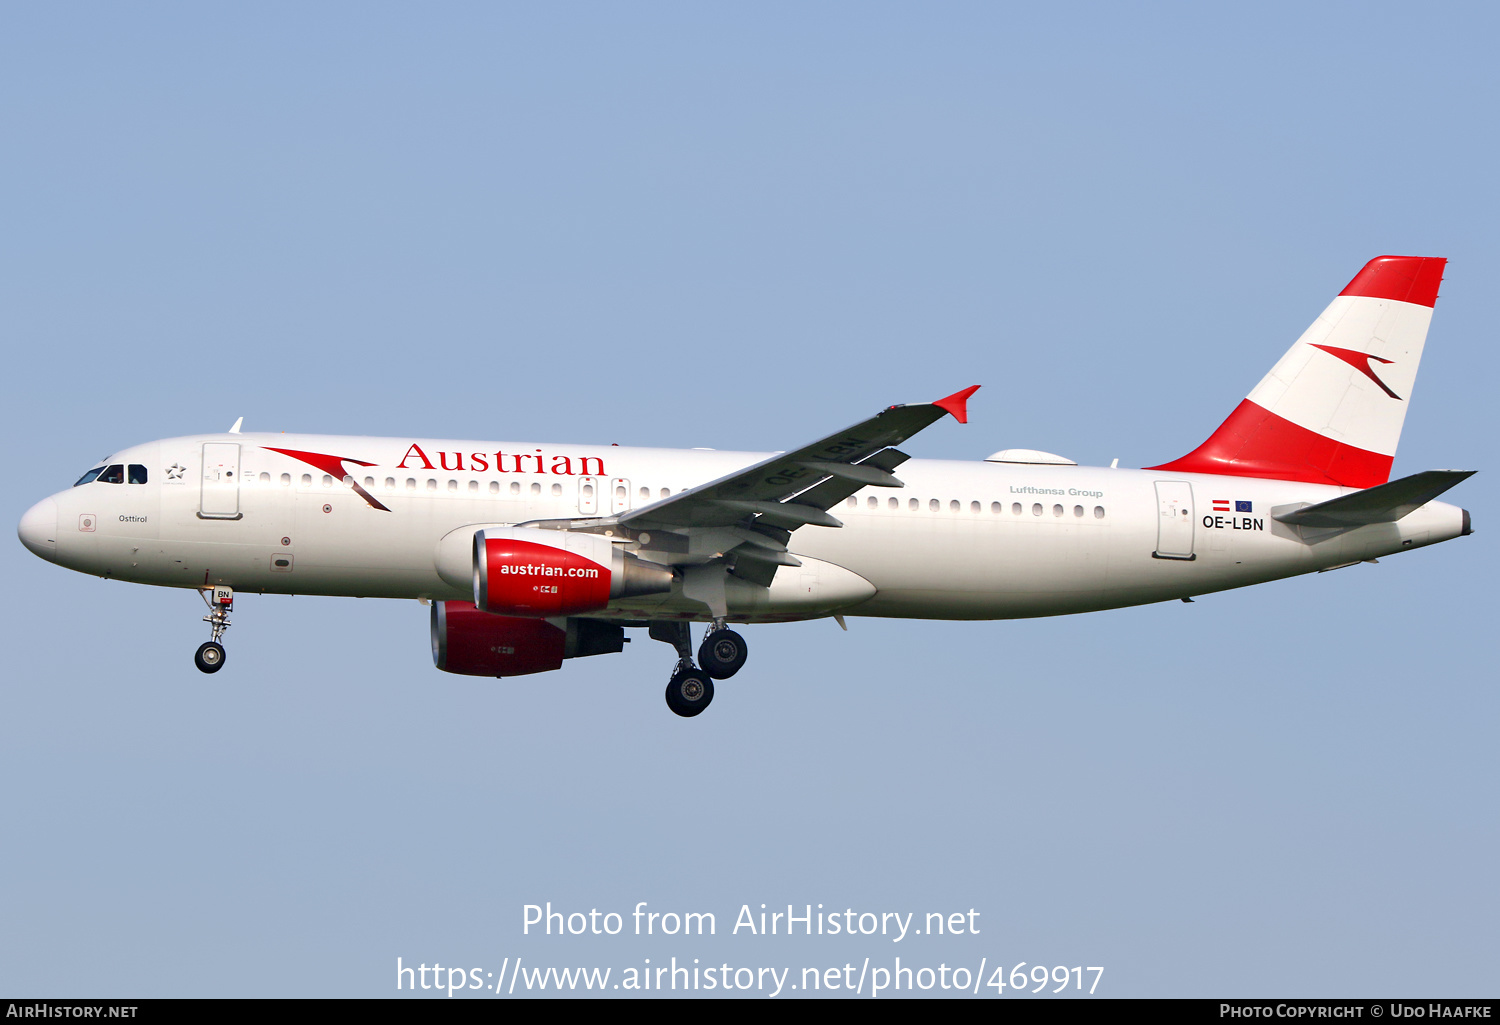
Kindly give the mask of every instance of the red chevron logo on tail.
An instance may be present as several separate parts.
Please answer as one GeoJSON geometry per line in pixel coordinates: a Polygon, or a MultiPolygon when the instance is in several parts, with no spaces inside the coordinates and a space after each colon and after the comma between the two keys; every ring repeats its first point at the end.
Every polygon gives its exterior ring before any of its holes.
{"type": "Polygon", "coordinates": [[[1314,347],[1330,354],[1354,367],[1376,384],[1390,397],[1401,402],[1401,397],[1397,395],[1374,373],[1369,361],[1374,360],[1382,364],[1389,364],[1394,361],[1358,351],[1314,343],[1309,343],[1314,347]]]}

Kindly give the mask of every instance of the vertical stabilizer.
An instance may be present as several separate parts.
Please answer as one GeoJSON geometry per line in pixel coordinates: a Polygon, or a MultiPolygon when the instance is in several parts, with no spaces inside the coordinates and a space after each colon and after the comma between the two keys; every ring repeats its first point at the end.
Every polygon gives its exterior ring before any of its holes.
{"type": "Polygon", "coordinates": [[[1388,480],[1446,260],[1442,258],[1383,256],[1371,259],[1207,441],[1183,458],[1149,469],[1283,479],[1366,489],[1388,480]]]}

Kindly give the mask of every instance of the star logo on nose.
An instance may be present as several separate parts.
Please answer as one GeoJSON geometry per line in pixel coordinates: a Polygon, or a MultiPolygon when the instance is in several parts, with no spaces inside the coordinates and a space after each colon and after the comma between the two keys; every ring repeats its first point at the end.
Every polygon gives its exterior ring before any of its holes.
{"type": "Polygon", "coordinates": [[[169,480],[181,480],[187,468],[175,463],[166,469],[166,473],[169,480]]]}

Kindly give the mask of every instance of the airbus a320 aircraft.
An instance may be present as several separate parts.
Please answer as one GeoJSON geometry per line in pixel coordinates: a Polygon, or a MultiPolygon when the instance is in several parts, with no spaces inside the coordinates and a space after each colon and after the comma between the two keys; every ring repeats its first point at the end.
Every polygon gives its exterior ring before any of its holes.
{"type": "Polygon", "coordinates": [[[625,629],[643,627],[678,653],[665,700],[677,715],[697,716],[746,661],[746,641],[727,625],[853,616],[978,620],[1060,615],[1172,600],[1376,559],[1471,533],[1469,512],[1434,500],[1471,473],[1436,469],[1391,481],[1389,476],[1446,260],[1382,255],[1367,264],[1206,442],[1179,459],[1141,470],[1083,467],[1052,453],[1009,448],[978,462],[912,459],[896,447],[948,414],[964,423],[973,386],[932,403],[900,405],[794,451],[773,454],[504,442],[239,433],[172,438],[127,448],[90,469],[74,486],[37,503],[20,520],[19,538],[36,555],[81,573],[196,590],[209,602],[211,637],[194,656],[199,670],[216,673],[226,662],[221,640],[237,591],[418,599],[429,604],[433,661],[446,672],[501,677],[557,670],[566,659],[622,651],[625,629]],[[710,623],[694,663],[689,624],[710,623]]]}

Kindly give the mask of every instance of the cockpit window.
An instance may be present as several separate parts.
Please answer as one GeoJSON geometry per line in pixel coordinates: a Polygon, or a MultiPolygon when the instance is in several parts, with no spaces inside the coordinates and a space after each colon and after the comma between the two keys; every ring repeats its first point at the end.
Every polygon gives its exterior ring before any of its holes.
{"type": "Polygon", "coordinates": [[[99,466],[89,470],[75,483],[74,487],[79,486],[93,482],[106,468],[103,466],[99,466]]]}
{"type": "Polygon", "coordinates": [[[145,466],[140,464],[129,464],[128,469],[128,484],[147,484],[147,470],[145,466]]]}
{"type": "Polygon", "coordinates": [[[97,478],[98,481],[104,483],[123,484],[125,479],[123,464],[112,464],[102,471],[97,478]]]}

